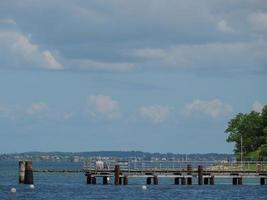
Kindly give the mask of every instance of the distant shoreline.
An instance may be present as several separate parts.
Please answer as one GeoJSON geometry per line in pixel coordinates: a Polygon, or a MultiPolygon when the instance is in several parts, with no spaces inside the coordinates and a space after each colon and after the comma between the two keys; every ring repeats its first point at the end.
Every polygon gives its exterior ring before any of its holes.
{"type": "Polygon", "coordinates": [[[120,158],[135,158],[145,160],[179,160],[184,161],[189,160],[203,161],[207,160],[211,161],[216,160],[218,161],[223,160],[234,160],[235,158],[234,154],[218,153],[202,153],[204,154],[198,153],[186,154],[164,153],[153,153],[138,151],[90,151],[88,152],[28,152],[20,153],[0,154],[0,160],[10,160],[29,159],[36,160],[69,161],[82,161],[92,157],[97,157],[120,158]]]}

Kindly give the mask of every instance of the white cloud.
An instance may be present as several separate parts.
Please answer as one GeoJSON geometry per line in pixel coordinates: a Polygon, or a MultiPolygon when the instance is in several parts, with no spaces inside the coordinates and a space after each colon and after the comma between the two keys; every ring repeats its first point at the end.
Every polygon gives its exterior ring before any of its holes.
{"type": "Polygon", "coordinates": [[[256,12],[258,13],[254,13],[249,16],[249,21],[255,30],[262,31],[267,31],[267,13],[261,12],[256,12]]]}
{"type": "Polygon", "coordinates": [[[229,26],[226,20],[222,20],[217,23],[217,27],[219,31],[227,33],[231,33],[234,32],[233,28],[229,26]]]}
{"type": "Polygon", "coordinates": [[[12,19],[6,18],[8,19],[0,19],[0,24],[7,24],[16,25],[16,22],[12,19]]]}
{"type": "Polygon", "coordinates": [[[63,66],[59,63],[51,52],[47,50],[42,51],[38,45],[32,43],[29,38],[21,33],[14,31],[10,31],[0,30],[0,63],[2,66],[20,68],[26,67],[35,68],[37,67],[47,69],[51,69],[58,70],[63,69],[63,66]]]}
{"type": "MultiPolygon", "coordinates": [[[[64,69],[76,70],[125,71],[149,67],[196,67],[202,72],[218,72],[218,67],[223,71],[239,74],[243,72],[266,72],[266,55],[267,48],[266,34],[255,34],[255,30],[262,31],[267,31],[265,0],[253,0],[220,1],[208,0],[204,2],[192,0],[171,0],[167,2],[160,0],[152,0],[144,1],[140,0],[130,1],[112,0],[108,1],[65,1],[60,10],[54,8],[63,0],[50,0],[41,2],[31,1],[22,3],[10,1],[0,4],[0,13],[8,18],[0,20],[3,24],[12,24],[16,23],[13,19],[18,19],[16,28],[23,27],[21,35],[32,34],[33,41],[28,39],[32,45],[38,44],[38,48],[31,53],[38,51],[38,55],[26,56],[20,52],[24,56],[2,56],[13,43],[9,43],[0,54],[0,67],[5,67],[7,62],[11,66],[39,66],[50,69],[62,69],[64,64],[64,69]],[[226,33],[234,32],[236,34],[218,34],[217,30],[226,33]],[[47,14],[40,16],[40,10],[47,14]],[[46,18],[52,14],[55,18],[46,18]],[[150,27],[158,27],[156,31],[150,27]],[[21,10],[28,14],[24,16],[21,10]],[[35,23],[41,21],[42,25],[35,23]],[[126,51],[131,53],[125,55],[126,51]],[[47,48],[50,52],[46,53],[47,48]],[[46,50],[41,48],[45,46],[46,50]]],[[[11,28],[9,32],[16,32],[11,28]]]]}
{"type": "Polygon", "coordinates": [[[190,116],[191,115],[195,113],[203,113],[212,117],[212,118],[216,118],[229,114],[232,110],[232,106],[228,104],[223,103],[221,100],[217,99],[212,100],[208,101],[199,100],[197,99],[190,103],[186,104],[185,108],[186,114],[190,116]]]}
{"type": "Polygon", "coordinates": [[[52,69],[58,70],[63,69],[63,67],[55,58],[51,53],[50,51],[46,50],[47,51],[43,51],[42,54],[44,61],[48,64],[47,67],[47,68],[52,69]]]}
{"type": "Polygon", "coordinates": [[[48,109],[48,105],[46,103],[40,102],[38,103],[34,103],[30,106],[31,107],[27,109],[27,113],[30,114],[34,114],[43,112],[47,110],[48,109]]]}
{"type": "Polygon", "coordinates": [[[47,103],[43,102],[36,102],[29,105],[17,105],[7,104],[9,105],[0,104],[0,117],[5,118],[11,120],[30,119],[43,119],[56,121],[61,122],[68,120],[69,120],[74,116],[74,112],[59,111],[59,110],[54,109],[50,109],[47,103]]]}
{"type": "Polygon", "coordinates": [[[113,100],[111,96],[99,95],[92,95],[88,97],[88,100],[89,112],[91,116],[95,117],[99,116],[111,119],[119,118],[121,115],[119,104],[119,102],[115,100],[113,100]]]}
{"type": "Polygon", "coordinates": [[[148,120],[153,122],[154,123],[161,123],[167,120],[171,113],[174,109],[174,108],[168,106],[156,105],[152,105],[148,106],[143,106],[139,108],[139,112],[141,115],[143,117],[148,120]]]}
{"type": "Polygon", "coordinates": [[[222,43],[214,43],[191,45],[192,44],[184,45],[178,45],[170,47],[164,48],[150,48],[138,49],[132,50],[126,53],[132,56],[143,59],[142,63],[153,67],[157,66],[170,67],[182,68],[201,69],[211,69],[216,72],[216,69],[220,69],[224,71],[229,72],[257,71],[261,70],[266,66],[262,64],[267,62],[267,45],[266,41],[259,40],[255,42],[222,43]],[[238,63],[239,64],[233,67],[234,63],[238,63]]]}
{"type": "Polygon", "coordinates": [[[74,64],[80,68],[80,69],[85,70],[96,69],[94,70],[112,71],[123,71],[121,72],[129,71],[133,70],[136,67],[134,63],[115,62],[104,62],[96,61],[88,59],[81,59],[79,60],[72,60],[72,62],[70,63],[74,64]]]}
{"type": "Polygon", "coordinates": [[[17,119],[23,118],[29,116],[33,117],[34,116],[38,117],[43,116],[45,115],[43,114],[47,114],[48,108],[49,108],[47,104],[42,102],[38,102],[40,103],[33,103],[29,106],[15,105],[6,105],[0,104],[0,116],[1,116],[5,118],[14,120],[17,119]]]}
{"type": "Polygon", "coordinates": [[[261,112],[263,108],[264,107],[262,103],[258,101],[255,101],[252,106],[252,110],[256,112],[261,112]]]}

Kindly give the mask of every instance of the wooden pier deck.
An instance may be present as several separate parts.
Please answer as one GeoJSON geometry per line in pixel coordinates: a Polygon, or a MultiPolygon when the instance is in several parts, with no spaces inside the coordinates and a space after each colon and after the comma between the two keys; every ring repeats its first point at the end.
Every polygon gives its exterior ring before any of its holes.
{"type": "Polygon", "coordinates": [[[215,184],[215,179],[225,178],[229,178],[233,180],[233,185],[241,185],[244,178],[248,179],[249,178],[257,178],[260,180],[260,184],[263,185],[267,184],[266,179],[267,181],[267,171],[263,171],[260,173],[251,170],[239,171],[234,172],[230,170],[221,171],[217,170],[203,170],[200,165],[199,170],[186,171],[188,170],[164,170],[160,169],[152,170],[118,170],[120,171],[112,170],[95,170],[85,171],[85,176],[87,176],[87,184],[96,184],[92,180],[97,177],[99,178],[103,178],[103,184],[105,177],[117,177],[122,180],[120,180],[116,184],[116,178],[113,179],[115,180],[114,184],[119,185],[123,184],[123,183],[123,179],[127,178],[127,180],[132,177],[133,178],[146,178],[146,184],[152,184],[151,180],[156,179],[157,181],[153,184],[158,184],[158,180],[164,178],[174,178],[174,184],[191,185],[192,183],[192,179],[195,178],[198,180],[198,185],[206,184],[204,185],[211,184],[211,185],[215,184]]]}

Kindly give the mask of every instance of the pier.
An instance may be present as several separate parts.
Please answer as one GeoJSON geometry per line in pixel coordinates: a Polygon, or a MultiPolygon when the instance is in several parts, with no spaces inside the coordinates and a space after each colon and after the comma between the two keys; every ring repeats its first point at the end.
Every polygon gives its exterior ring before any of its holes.
{"type": "Polygon", "coordinates": [[[90,162],[84,167],[84,171],[88,184],[95,184],[95,179],[102,179],[104,184],[108,184],[106,180],[109,179],[114,179],[114,185],[127,185],[131,178],[143,178],[145,184],[149,185],[151,184],[158,185],[161,179],[168,178],[173,180],[173,184],[178,185],[190,185],[195,184],[202,185],[214,185],[217,180],[223,178],[232,179],[232,185],[241,185],[244,183],[243,179],[258,178],[260,185],[267,185],[267,163],[262,162],[258,164],[250,162],[244,163],[235,162],[231,163],[229,162],[225,163],[207,162],[198,162],[162,161],[126,161],[128,162],[108,163],[97,165],[97,162],[90,162]],[[251,166],[255,166],[255,170],[251,169],[251,166]],[[196,180],[194,184],[193,180],[196,180]]]}
{"type": "Polygon", "coordinates": [[[151,185],[159,185],[163,178],[173,179],[173,185],[191,185],[195,184],[200,185],[212,185],[216,184],[216,181],[220,179],[231,179],[231,184],[238,185],[246,184],[245,180],[253,178],[258,180],[259,185],[267,185],[267,162],[245,162],[241,163],[237,162],[226,162],[226,163],[211,161],[213,162],[203,161],[122,161],[102,161],[90,160],[84,164],[83,169],[68,170],[38,169],[33,170],[34,173],[46,172],[57,173],[81,173],[85,175],[87,184],[96,184],[100,182],[104,185],[110,184],[119,185],[128,185],[132,178],[141,178],[144,180],[144,184],[151,185]]]}

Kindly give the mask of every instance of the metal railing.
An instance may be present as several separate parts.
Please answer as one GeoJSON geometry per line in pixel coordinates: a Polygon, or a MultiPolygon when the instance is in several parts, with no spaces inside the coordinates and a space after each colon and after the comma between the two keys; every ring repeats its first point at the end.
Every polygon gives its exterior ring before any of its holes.
{"type": "Polygon", "coordinates": [[[102,160],[92,159],[84,163],[84,170],[96,170],[94,171],[113,170],[116,165],[120,165],[120,169],[126,171],[134,170],[145,171],[166,170],[164,171],[183,170],[187,170],[187,165],[191,165],[192,169],[196,170],[199,165],[203,166],[205,171],[234,171],[232,172],[239,171],[251,171],[260,172],[267,171],[267,162],[259,161],[245,161],[241,162],[233,161],[235,162],[219,161],[148,161],[126,160],[108,160],[110,159],[102,160]]]}

